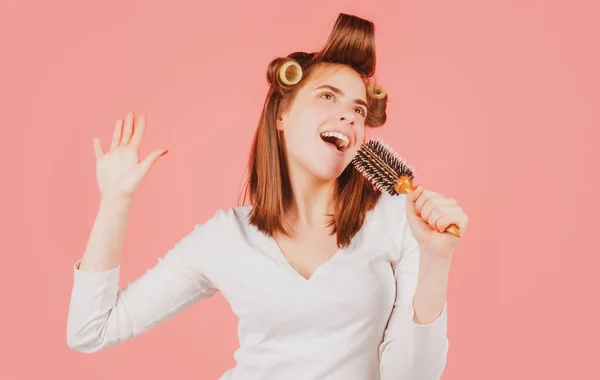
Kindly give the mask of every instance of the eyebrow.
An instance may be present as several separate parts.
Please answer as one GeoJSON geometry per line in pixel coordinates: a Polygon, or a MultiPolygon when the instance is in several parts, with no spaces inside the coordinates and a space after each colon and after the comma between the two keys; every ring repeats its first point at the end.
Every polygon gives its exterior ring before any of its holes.
{"type": "MultiPolygon", "coordinates": [[[[333,86],[329,85],[323,85],[316,88],[315,87],[315,91],[320,89],[327,88],[331,90],[333,92],[340,95],[340,96],[344,96],[344,92],[341,90],[333,86]]],[[[354,102],[358,104],[363,105],[368,111],[368,106],[366,102],[361,99],[354,99],[354,102]]]]}

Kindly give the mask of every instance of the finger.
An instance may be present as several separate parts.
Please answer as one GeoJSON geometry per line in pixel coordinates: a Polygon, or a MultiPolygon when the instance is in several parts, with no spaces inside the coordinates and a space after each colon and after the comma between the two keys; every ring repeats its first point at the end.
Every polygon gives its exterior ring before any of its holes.
{"type": "Polygon", "coordinates": [[[458,211],[453,211],[455,212],[450,212],[446,213],[441,217],[438,220],[435,228],[442,232],[446,230],[450,225],[455,224],[459,228],[459,232],[462,234],[466,226],[466,214],[458,211]]]}
{"type": "Polygon", "coordinates": [[[446,198],[441,195],[437,193],[433,192],[425,202],[422,207],[420,211],[420,215],[424,218],[429,218],[432,211],[437,207],[443,205],[455,205],[456,202],[454,200],[446,198]]]}
{"type": "Polygon", "coordinates": [[[435,192],[426,189],[423,193],[415,203],[415,207],[418,213],[423,216],[428,216],[432,208],[440,202],[442,196],[435,192]]]}
{"type": "Polygon", "coordinates": [[[426,220],[431,228],[439,231],[440,233],[439,227],[440,229],[440,219],[449,214],[457,214],[457,209],[450,204],[439,204],[432,210],[426,220]]]}
{"type": "Polygon", "coordinates": [[[407,200],[406,205],[407,211],[412,214],[416,215],[415,203],[419,198],[423,191],[424,190],[422,186],[418,185],[413,190],[413,191],[408,193],[406,199],[407,200]]]}
{"type": "Polygon", "coordinates": [[[167,153],[169,151],[165,149],[159,149],[150,153],[140,164],[140,168],[142,171],[144,176],[146,175],[157,160],[159,157],[167,153]]]}
{"type": "Polygon", "coordinates": [[[111,149],[120,145],[122,133],[123,121],[122,119],[118,119],[115,125],[111,145],[111,149]]]}
{"type": "Polygon", "coordinates": [[[424,190],[422,192],[419,196],[415,201],[415,210],[420,214],[424,204],[430,195],[431,193],[427,190],[422,189],[424,190]]]}
{"type": "Polygon", "coordinates": [[[130,144],[137,148],[139,148],[143,136],[145,131],[146,119],[146,115],[142,114],[136,118],[136,122],[134,127],[133,134],[130,144]]]}
{"type": "Polygon", "coordinates": [[[104,155],[99,139],[96,136],[93,140],[93,145],[95,153],[96,158],[99,158],[104,155]]]}
{"type": "Polygon", "coordinates": [[[126,117],[125,123],[123,129],[123,135],[122,139],[121,144],[129,144],[133,131],[133,127],[134,119],[135,117],[133,112],[129,112],[126,117]]]}

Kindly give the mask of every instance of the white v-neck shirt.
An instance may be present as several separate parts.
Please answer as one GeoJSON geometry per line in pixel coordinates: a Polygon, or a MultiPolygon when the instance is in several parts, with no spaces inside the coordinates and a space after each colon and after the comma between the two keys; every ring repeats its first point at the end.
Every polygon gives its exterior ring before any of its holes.
{"type": "Polygon", "coordinates": [[[430,324],[421,325],[414,322],[412,300],[417,284],[420,248],[411,233],[405,215],[406,194],[392,196],[383,192],[379,202],[367,215],[365,222],[348,247],[338,250],[332,258],[320,266],[309,279],[302,277],[287,261],[274,240],[246,221],[251,206],[241,206],[218,211],[204,223],[198,224],[143,275],[119,289],[119,266],[105,271],[95,272],[79,270],[80,259],[74,265],[74,279],[67,325],[67,343],[73,350],[90,353],[121,343],[142,333],[220,291],[239,320],[238,330],[240,346],[233,354],[237,364],[222,375],[221,380],[258,379],[310,380],[317,379],[364,380],[376,379],[421,380],[439,379],[445,366],[448,351],[446,303],[440,316],[430,324]]]}

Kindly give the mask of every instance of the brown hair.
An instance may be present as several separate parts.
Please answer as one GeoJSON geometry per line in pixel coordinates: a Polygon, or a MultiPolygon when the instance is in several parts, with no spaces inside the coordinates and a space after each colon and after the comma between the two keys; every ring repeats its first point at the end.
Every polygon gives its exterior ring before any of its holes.
{"type": "MultiPolygon", "coordinates": [[[[277,232],[290,236],[290,229],[283,219],[294,200],[288,170],[284,144],[276,128],[278,113],[290,103],[318,65],[327,64],[340,64],[349,66],[361,76],[366,86],[375,85],[373,78],[376,62],[374,32],[374,23],[358,17],[341,13],[338,17],[323,49],[317,53],[294,52],[283,58],[276,58],[268,65],[267,78],[270,86],[254,137],[248,163],[249,176],[244,197],[248,194],[253,205],[248,222],[271,237],[277,232]],[[285,63],[284,76],[290,72],[302,76],[298,82],[282,80],[280,70],[285,63]],[[289,66],[290,61],[299,65],[289,66]]],[[[328,227],[332,227],[331,235],[337,232],[337,243],[339,247],[348,246],[352,238],[362,227],[367,212],[373,208],[381,195],[350,163],[336,180],[334,214],[329,216],[328,227]]],[[[376,127],[383,125],[386,119],[387,94],[367,90],[368,111],[365,126],[376,127]]]]}

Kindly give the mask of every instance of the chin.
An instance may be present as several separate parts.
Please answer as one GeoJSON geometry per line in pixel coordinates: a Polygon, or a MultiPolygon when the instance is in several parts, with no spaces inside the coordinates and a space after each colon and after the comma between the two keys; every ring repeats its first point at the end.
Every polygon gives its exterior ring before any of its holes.
{"type": "Polygon", "coordinates": [[[347,166],[347,164],[343,165],[333,165],[333,163],[328,163],[321,166],[317,167],[312,170],[314,176],[324,181],[333,181],[337,179],[343,172],[347,166]]]}

